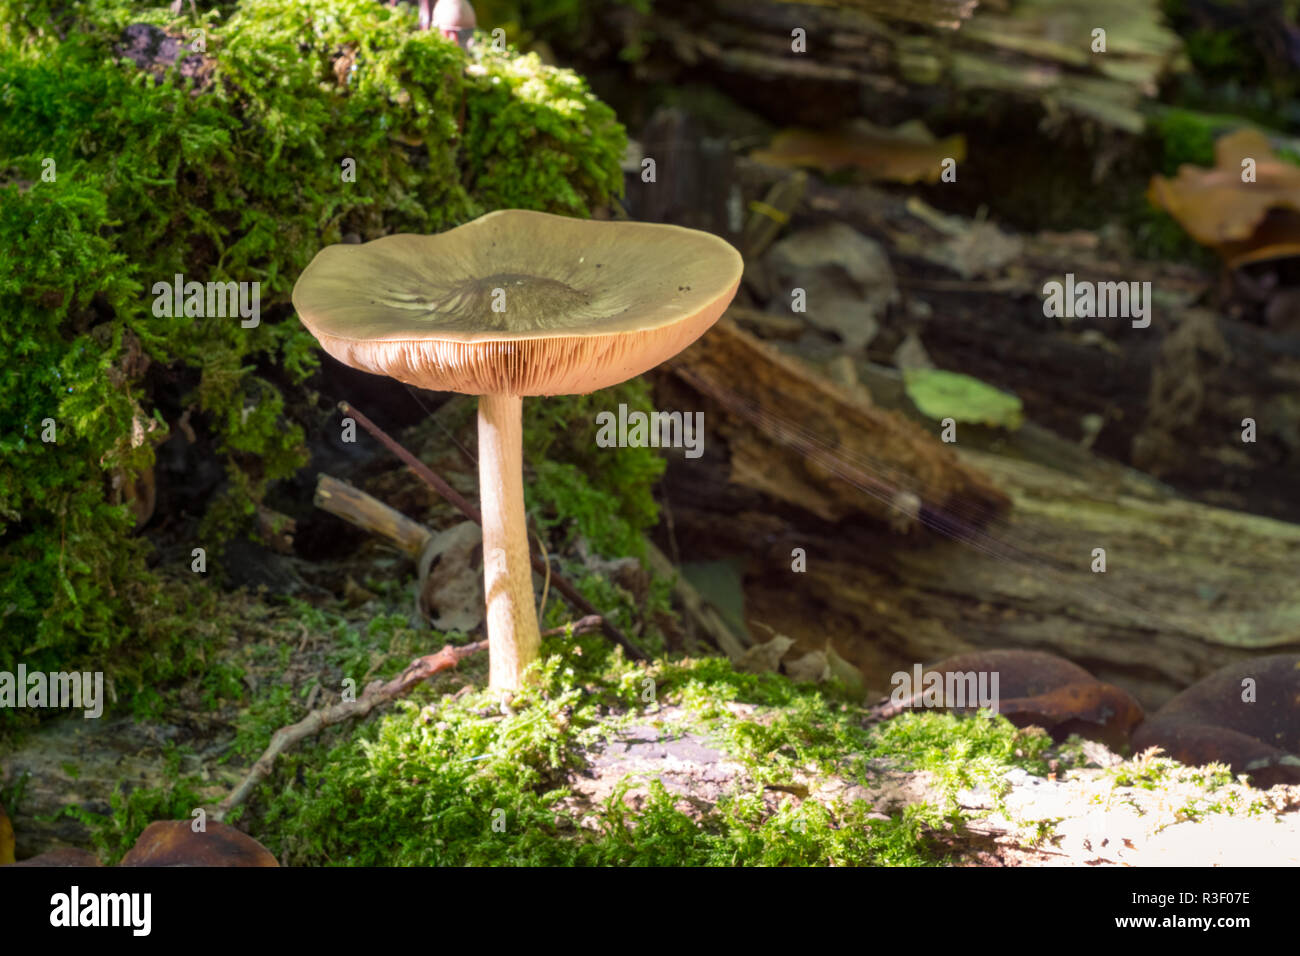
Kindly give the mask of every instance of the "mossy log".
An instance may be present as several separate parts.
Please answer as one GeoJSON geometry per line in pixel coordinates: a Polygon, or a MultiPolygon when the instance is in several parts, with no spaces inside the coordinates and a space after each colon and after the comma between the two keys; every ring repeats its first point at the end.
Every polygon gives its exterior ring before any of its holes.
{"type": "Polygon", "coordinates": [[[721,324],[659,383],[662,406],[704,408],[712,447],[698,462],[673,459],[663,488],[679,550],[692,560],[737,559],[745,563],[746,615],[796,639],[798,649],[821,649],[828,641],[863,670],[870,689],[887,690],[889,674],[956,653],[985,648],[1024,648],[1057,652],[1134,694],[1148,710],[1225,663],[1252,655],[1300,650],[1300,598],[1294,590],[1294,569],[1300,565],[1300,527],[1189,501],[1148,478],[1028,426],[1038,442],[1000,440],[1002,455],[959,439],[944,474],[964,477],[965,492],[944,491],[943,478],[922,478],[886,444],[847,445],[848,422],[890,414],[841,389],[827,407],[826,391],[792,360],[758,369],[753,349],[727,347],[738,334],[721,324]],[[828,468],[813,482],[798,450],[784,446],[768,421],[757,421],[716,398],[722,383],[728,389],[762,386],[770,406],[808,426],[833,453],[871,462],[873,472],[914,489],[924,501],[921,525],[955,531],[955,538],[915,529],[904,535],[890,528],[888,507],[828,468]],[[795,571],[792,555],[798,547],[806,554],[806,572],[795,571]],[[1003,494],[1011,503],[1003,516],[987,506],[1003,494]],[[1098,548],[1105,550],[1105,572],[1095,571],[1098,548]],[[782,379],[766,374],[777,367],[795,371],[782,379]],[[821,417],[805,414],[821,402],[821,417]]]}
{"type": "Polygon", "coordinates": [[[799,117],[804,125],[830,120],[836,103],[851,113],[860,96],[881,106],[888,98],[923,100],[938,93],[986,92],[1040,102],[1118,130],[1139,134],[1145,126],[1145,114],[1162,75],[1183,65],[1180,38],[1161,22],[1160,5],[1152,0],[1014,0],[994,7],[966,2],[867,0],[832,5],[752,0],[662,0],[648,16],[622,10],[609,15],[627,37],[656,36],[661,42],[656,54],[683,69],[707,71],[716,83],[758,96],[762,90],[782,98],[817,92],[800,104],[799,117]],[[791,47],[795,30],[804,30],[804,49],[791,47]]]}
{"type": "MultiPolygon", "coordinates": [[[[1211,310],[1197,304],[1212,294],[1213,277],[1192,266],[1111,256],[1087,233],[1015,237],[1022,250],[995,278],[965,280],[936,265],[934,251],[949,240],[928,218],[947,229],[971,230],[969,221],[935,215],[922,204],[870,186],[829,186],[811,179],[799,214],[810,219],[830,214],[885,244],[907,295],[925,301],[930,314],[919,334],[936,366],[963,372],[1020,396],[1028,418],[1069,438],[1084,439],[1084,418],[1095,415],[1100,426],[1092,447],[1101,454],[1139,468],[1207,503],[1300,522],[1300,498],[1295,494],[1294,464],[1300,457],[1300,403],[1295,384],[1300,378],[1300,324],[1267,327],[1242,314],[1211,310]],[[1115,318],[1059,320],[1043,316],[1043,287],[1069,273],[1094,281],[1150,282],[1154,299],[1150,327],[1139,329],[1115,318]],[[1256,442],[1243,444],[1244,419],[1255,421],[1256,442]]],[[[754,165],[741,161],[740,170],[757,190],[765,177],[754,165]]]]}

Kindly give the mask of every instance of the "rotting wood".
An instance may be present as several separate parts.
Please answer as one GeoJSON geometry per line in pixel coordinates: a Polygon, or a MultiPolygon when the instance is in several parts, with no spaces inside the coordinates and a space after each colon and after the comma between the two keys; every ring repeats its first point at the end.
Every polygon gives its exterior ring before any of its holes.
{"type": "Polygon", "coordinates": [[[1295,593],[1292,569],[1300,564],[1300,527],[1198,504],[1158,490],[1153,482],[1125,481],[1118,469],[1081,468],[1078,474],[975,450],[958,453],[1011,495],[1013,507],[973,546],[928,535],[903,537],[861,520],[830,523],[729,483],[726,457],[707,456],[688,470],[670,468],[664,490],[674,501],[675,533],[683,551],[696,560],[744,559],[746,614],[797,640],[792,655],[821,648],[830,637],[843,656],[863,670],[870,690],[885,693],[892,673],[958,653],[987,648],[1021,648],[1055,652],[1132,693],[1149,710],[1224,664],[1259,654],[1300,651],[1300,597],[1295,593]],[[795,546],[808,554],[807,573],[791,574],[790,555],[795,546]],[[1107,572],[1092,572],[1093,548],[1106,548],[1107,572]]]}
{"type": "Polygon", "coordinates": [[[982,91],[1042,104],[1051,113],[1059,110],[1131,134],[1141,134],[1154,107],[1160,78],[1185,66],[1180,38],[1163,22],[1156,0],[1010,0],[1001,10],[971,3],[864,2],[810,5],[779,0],[716,0],[706,3],[663,0],[650,16],[623,10],[607,14],[611,27],[629,37],[648,35],[659,38],[667,60],[694,72],[704,69],[734,84],[738,76],[753,84],[784,84],[807,90],[857,90],[876,99],[923,101],[936,93],[982,91]],[[804,30],[809,56],[792,50],[791,38],[794,30],[804,30]],[[1106,27],[1105,53],[1093,52],[1097,26],[1106,27]],[[892,20],[922,23],[930,30],[902,29],[892,20]]]}
{"type": "Polygon", "coordinates": [[[926,503],[949,511],[960,503],[977,524],[1008,506],[1008,499],[996,486],[917,425],[892,412],[864,404],[855,393],[833,385],[795,359],[783,355],[723,317],[706,338],[667,364],[673,374],[702,396],[728,446],[731,481],[809,511],[829,522],[856,513],[892,521],[897,518],[897,493],[920,494],[926,503]]]}
{"type": "Polygon", "coordinates": [[[314,499],[315,506],[331,513],[367,531],[383,537],[411,559],[418,559],[425,545],[432,535],[429,529],[362,491],[327,474],[319,474],[314,499]]]}

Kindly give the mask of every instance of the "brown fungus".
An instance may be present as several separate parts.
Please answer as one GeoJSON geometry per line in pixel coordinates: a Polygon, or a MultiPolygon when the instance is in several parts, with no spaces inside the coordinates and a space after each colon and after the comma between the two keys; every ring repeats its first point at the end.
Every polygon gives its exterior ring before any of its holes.
{"type": "Polygon", "coordinates": [[[671,225],[581,220],[527,211],[503,210],[434,236],[393,235],[362,244],[332,245],[320,251],[296,283],[292,299],[302,321],[329,354],[345,364],[422,388],[479,395],[479,465],[491,686],[502,691],[518,689],[524,669],[538,657],[540,643],[523,509],[521,397],[588,393],[623,382],[654,367],[691,344],[718,319],[737,291],[743,266],[739,252],[714,235],[671,225]]]}

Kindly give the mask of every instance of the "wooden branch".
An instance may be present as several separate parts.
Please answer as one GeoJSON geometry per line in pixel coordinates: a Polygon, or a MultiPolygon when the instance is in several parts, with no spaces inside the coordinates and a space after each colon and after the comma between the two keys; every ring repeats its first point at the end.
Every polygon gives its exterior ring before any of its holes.
{"type": "Polygon", "coordinates": [[[423,681],[442,671],[454,667],[462,660],[487,647],[487,640],[459,647],[447,645],[437,653],[415,659],[402,673],[388,682],[372,681],[359,698],[314,711],[297,723],[278,729],[272,737],[269,745],[237,788],[218,805],[215,818],[222,821],[232,809],[244,803],[256,786],[270,775],[277,756],[301,740],[315,735],[325,728],[352,718],[364,717],[377,706],[403,696],[423,681]]]}
{"type": "Polygon", "coordinates": [[[725,440],[730,455],[731,481],[833,522],[860,513],[895,523],[899,492],[919,492],[924,506],[961,511],[973,524],[981,524],[1008,507],[1009,499],[990,480],[914,422],[870,404],[746,332],[725,316],[711,329],[706,342],[694,345],[666,364],[671,373],[695,391],[709,407],[706,418],[718,424],[716,433],[725,440]],[[828,483],[828,474],[843,480],[828,483]]]}
{"type": "Polygon", "coordinates": [[[314,501],[315,506],[331,513],[354,525],[388,540],[411,559],[418,559],[425,545],[432,536],[431,530],[351,485],[323,473],[319,476],[314,501]]]}
{"type": "Polygon", "coordinates": [[[541,633],[543,637],[556,636],[567,632],[571,626],[573,636],[600,629],[604,620],[598,615],[588,615],[569,625],[552,628],[541,633]]]}

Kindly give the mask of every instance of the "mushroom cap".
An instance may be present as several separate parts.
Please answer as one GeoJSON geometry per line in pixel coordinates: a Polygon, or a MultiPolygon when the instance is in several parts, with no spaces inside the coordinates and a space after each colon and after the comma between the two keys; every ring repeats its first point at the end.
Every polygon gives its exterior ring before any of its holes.
{"type": "Polygon", "coordinates": [[[155,821],[147,826],[133,846],[118,864],[124,867],[179,867],[200,866],[279,867],[276,858],[256,840],[229,825],[215,821],[207,822],[205,831],[194,832],[190,821],[155,821]]]}
{"type": "Polygon", "coordinates": [[[744,263],[738,251],[712,234],[671,225],[583,220],[523,210],[496,211],[436,236],[392,235],[361,244],[330,245],[319,252],[299,278],[291,295],[300,319],[327,352],[346,365],[424,388],[473,394],[553,395],[587,393],[622,382],[660,364],[689,345],[718,319],[737,291],[744,263]]]}

